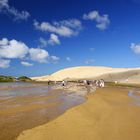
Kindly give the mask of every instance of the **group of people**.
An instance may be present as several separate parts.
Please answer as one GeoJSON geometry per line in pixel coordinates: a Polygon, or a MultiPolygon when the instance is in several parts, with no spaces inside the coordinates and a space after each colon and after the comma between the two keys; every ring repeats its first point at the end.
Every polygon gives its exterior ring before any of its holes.
{"type": "MultiPolygon", "coordinates": [[[[101,88],[105,87],[105,83],[103,79],[99,79],[101,80],[80,80],[75,83],[77,83],[85,87],[86,88],[88,93],[89,93],[94,90],[96,90],[96,88],[101,88]]],[[[63,80],[60,85],[64,88],[68,88],[70,86],[67,86],[68,84],[68,81],[64,80],[63,80]]],[[[48,85],[51,85],[52,83],[52,81],[48,81],[48,85]]],[[[69,84],[72,88],[73,84],[69,84]]],[[[53,82],[54,84],[54,81],[53,82]]],[[[56,82],[55,83],[56,85],[56,82]]]]}
{"type": "Polygon", "coordinates": [[[98,80],[85,80],[83,81],[85,88],[86,86],[87,92],[88,93],[95,91],[97,87],[102,88],[105,86],[104,81],[105,80],[102,79],[98,80]]]}
{"type": "Polygon", "coordinates": [[[104,81],[105,80],[101,79],[99,80],[83,80],[84,85],[92,86],[99,87],[103,88],[105,86],[104,81]]]}
{"type": "MultiPolygon", "coordinates": [[[[94,87],[98,87],[103,88],[105,85],[104,80],[102,79],[98,80],[87,80],[77,81],[77,83],[81,83],[87,88],[89,88],[92,87],[90,88],[94,87]]],[[[61,82],[61,86],[64,87],[68,84],[68,82],[64,80],[61,82]]]]}

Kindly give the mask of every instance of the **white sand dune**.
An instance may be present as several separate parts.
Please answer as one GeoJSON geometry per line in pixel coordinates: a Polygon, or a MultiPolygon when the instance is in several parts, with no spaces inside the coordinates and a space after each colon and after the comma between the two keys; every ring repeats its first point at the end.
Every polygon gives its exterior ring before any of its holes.
{"type": "Polygon", "coordinates": [[[103,67],[85,66],[81,66],[79,67],[73,67],[60,70],[50,75],[39,77],[34,77],[31,79],[38,81],[49,81],[47,80],[56,81],[61,81],[66,79],[69,80],[89,79],[95,79],[102,78],[107,81],[116,81],[116,80],[120,82],[138,83],[140,82],[140,68],[119,68],[103,67]]]}

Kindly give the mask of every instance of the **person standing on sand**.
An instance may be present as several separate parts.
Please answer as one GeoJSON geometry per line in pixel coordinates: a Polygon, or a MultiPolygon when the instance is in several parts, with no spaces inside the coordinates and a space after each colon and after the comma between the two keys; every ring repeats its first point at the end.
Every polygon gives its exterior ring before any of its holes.
{"type": "Polygon", "coordinates": [[[87,91],[87,93],[90,93],[90,81],[88,80],[83,80],[84,86],[86,87],[87,91]]]}
{"type": "Polygon", "coordinates": [[[84,85],[88,84],[87,83],[87,80],[83,80],[84,85]]]}
{"type": "Polygon", "coordinates": [[[102,78],[100,81],[100,87],[103,88],[105,86],[104,81],[102,78]]]}
{"type": "Polygon", "coordinates": [[[66,86],[66,81],[63,80],[61,84],[62,84],[62,87],[66,86]]]}
{"type": "Polygon", "coordinates": [[[50,79],[48,82],[48,85],[50,85],[50,79]]]}
{"type": "Polygon", "coordinates": [[[87,81],[87,84],[89,87],[91,82],[88,80],[87,81]]]}

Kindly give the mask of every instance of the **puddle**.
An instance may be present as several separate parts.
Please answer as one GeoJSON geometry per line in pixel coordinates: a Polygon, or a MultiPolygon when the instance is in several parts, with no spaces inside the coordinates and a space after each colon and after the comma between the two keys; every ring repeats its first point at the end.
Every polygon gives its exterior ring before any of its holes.
{"type": "Polygon", "coordinates": [[[132,103],[136,105],[139,105],[140,107],[140,94],[138,97],[138,93],[139,95],[140,93],[136,91],[132,91],[132,90],[128,92],[128,96],[132,98],[133,99],[132,103]]]}

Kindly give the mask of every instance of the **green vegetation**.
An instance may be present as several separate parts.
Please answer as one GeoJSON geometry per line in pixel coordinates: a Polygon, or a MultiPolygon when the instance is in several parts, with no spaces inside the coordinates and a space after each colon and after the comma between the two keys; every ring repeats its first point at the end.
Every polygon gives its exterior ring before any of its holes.
{"type": "Polygon", "coordinates": [[[0,75],[0,82],[14,82],[19,81],[28,82],[32,81],[32,79],[28,77],[24,76],[22,76],[18,78],[12,77],[13,76],[8,76],[0,75]]]}
{"type": "Polygon", "coordinates": [[[16,81],[16,78],[15,78],[11,76],[6,76],[0,75],[0,82],[12,82],[16,81]]]}
{"type": "Polygon", "coordinates": [[[16,79],[19,81],[29,82],[33,80],[32,79],[26,76],[22,76],[16,79]]]}

